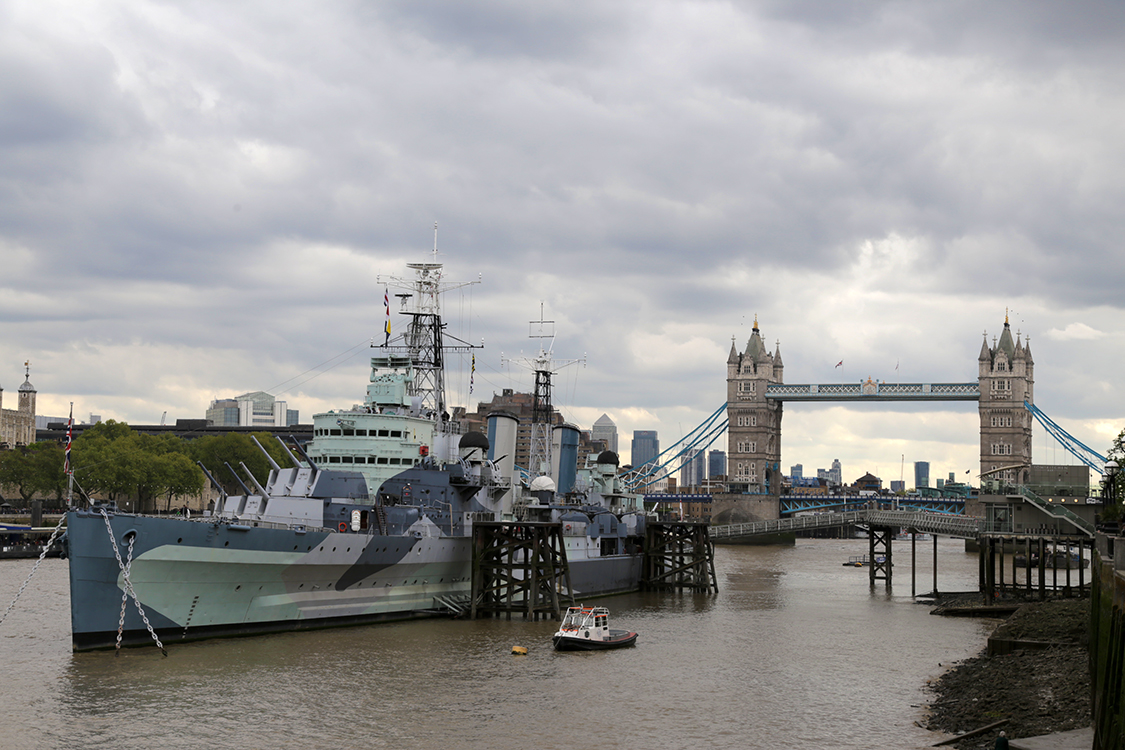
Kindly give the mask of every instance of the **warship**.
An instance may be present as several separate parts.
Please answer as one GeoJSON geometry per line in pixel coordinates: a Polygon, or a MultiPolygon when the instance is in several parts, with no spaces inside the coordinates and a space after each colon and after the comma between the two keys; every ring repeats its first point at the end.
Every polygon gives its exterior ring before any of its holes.
{"type": "Polygon", "coordinates": [[[540,447],[534,470],[514,466],[518,418],[497,412],[489,417],[487,431],[460,434],[445,405],[444,358],[450,349],[471,348],[446,336],[440,313],[439,296],[450,287],[442,279],[441,263],[409,263],[416,275],[401,297],[408,322],[400,338],[391,339],[389,293],[383,292],[388,316],[383,344],[373,347],[370,380],[363,404],[315,415],[311,443],[284,442],[291,466],[283,467],[269,456],[270,473],[262,482],[243,467],[242,494],[221,494],[210,511],[181,518],[122,512],[114,506],[95,503],[68,512],[72,645],[76,651],[275,632],[313,629],[464,613],[470,598],[473,527],[475,522],[534,520],[559,522],[570,569],[569,594],[585,598],[634,590],[639,586],[646,514],[640,498],[625,491],[615,454],[608,450],[579,468],[577,429],[570,425],[539,425],[540,447]]]}

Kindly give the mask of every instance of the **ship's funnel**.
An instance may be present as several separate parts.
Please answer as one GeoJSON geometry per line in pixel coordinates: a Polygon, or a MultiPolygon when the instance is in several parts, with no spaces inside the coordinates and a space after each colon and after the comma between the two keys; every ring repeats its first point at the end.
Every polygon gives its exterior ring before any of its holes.
{"type": "Polygon", "coordinates": [[[515,415],[505,412],[492,412],[488,418],[488,432],[487,439],[489,446],[487,455],[489,460],[496,462],[501,477],[514,480],[515,466],[516,440],[519,421],[515,415]]]}
{"type": "Polygon", "coordinates": [[[552,474],[556,480],[557,491],[562,495],[573,491],[576,482],[577,472],[578,451],[580,435],[578,428],[570,424],[556,425],[552,431],[552,474]]]}

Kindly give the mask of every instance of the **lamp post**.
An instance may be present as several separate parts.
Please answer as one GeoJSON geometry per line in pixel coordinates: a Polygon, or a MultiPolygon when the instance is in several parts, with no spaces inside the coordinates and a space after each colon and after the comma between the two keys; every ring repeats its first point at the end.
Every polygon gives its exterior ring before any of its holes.
{"type": "Polygon", "coordinates": [[[1104,471],[1106,479],[1105,495],[1106,505],[1111,506],[1115,505],[1116,501],[1116,476],[1121,468],[1115,460],[1111,460],[1106,462],[1104,471]]]}

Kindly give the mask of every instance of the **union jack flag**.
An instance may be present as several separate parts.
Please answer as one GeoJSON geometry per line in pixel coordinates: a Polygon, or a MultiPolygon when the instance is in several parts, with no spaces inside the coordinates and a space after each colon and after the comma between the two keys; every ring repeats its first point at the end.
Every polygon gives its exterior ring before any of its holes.
{"type": "Polygon", "coordinates": [[[65,448],[64,473],[68,475],[71,473],[70,456],[71,452],[72,440],[73,414],[73,406],[71,403],[70,415],[68,420],[68,424],[65,448]]]}

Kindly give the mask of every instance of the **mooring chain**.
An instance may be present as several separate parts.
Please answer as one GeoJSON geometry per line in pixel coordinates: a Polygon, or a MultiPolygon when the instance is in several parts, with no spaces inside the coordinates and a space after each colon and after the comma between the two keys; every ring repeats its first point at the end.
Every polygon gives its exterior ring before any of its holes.
{"type": "MultiPolygon", "coordinates": [[[[122,643],[124,626],[129,595],[129,587],[124,585],[123,589],[118,631],[117,632],[115,651],[115,656],[119,656],[122,643]]],[[[128,570],[131,566],[134,537],[131,537],[124,570],[128,570]]]]}
{"type": "Polygon", "coordinates": [[[0,616],[0,623],[1,625],[14,608],[18,600],[28,585],[35,574],[40,564],[42,563],[55,540],[62,530],[67,515],[63,514],[34,566],[28,576],[20,587],[17,593],[5,612],[3,616],[0,616]]]}
{"type": "MultiPolygon", "coordinates": [[[[104,519],[114,553],[124,579],[123,608],[124,614],[124,603],[130,595],[132,597],[137,610],[154,641],[166,658],[168,653],[157,635],[146,614],[132,585],[129,575],[132,559],[133,546],[136,538],[135,534],[130,537],[128,555],[129,564],[123,563],[107,512],[102,507],[100,511],[104,519]]],[[[123,616],[119,626],[118,639],[118,650],[120,647],[120,643],[123,632],[124,621],[123,616]]]]}

